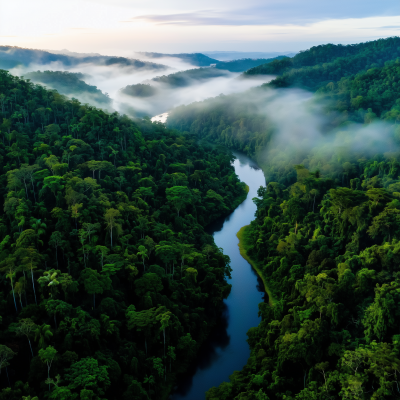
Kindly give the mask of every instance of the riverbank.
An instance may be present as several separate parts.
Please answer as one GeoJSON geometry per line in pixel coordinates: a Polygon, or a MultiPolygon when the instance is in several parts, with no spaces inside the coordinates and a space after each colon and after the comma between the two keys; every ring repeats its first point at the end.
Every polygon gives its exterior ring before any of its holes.
{"type": "Polygon", "coordinates": [[[269,299],[269,304],[272,306],[274,302],[271,291],[269,290],[266,279],[263,275],[261,265],[249,257],[247,253],[248,244],[248,237],[246,234],[246,229],[250,225],[246,225],[239,230],[236,235],[238,237],[239,241],[238,245],[241,256],[251,265],[258,275],[262,281],[264,286],[265,291],[268,295],[269,299]]]}
{"type": "Polygon", "coordinates": [[[243,190],[243,194],[238,197],[233,201],[231,206],[229,207],[230,211],[231,212],[235,210],[239,205],[245,201],[248,195],[250,189],[248,185],[243,182],[244,184],[243,190]]]}

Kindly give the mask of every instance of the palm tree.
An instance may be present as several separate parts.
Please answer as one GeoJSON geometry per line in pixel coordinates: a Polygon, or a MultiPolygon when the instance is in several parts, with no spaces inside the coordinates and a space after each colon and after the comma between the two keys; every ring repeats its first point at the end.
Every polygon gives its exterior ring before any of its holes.
{"type": "Polygon", "coordinates": [[[27,338],[29,343],[32,356],[33,358],[34,356],[30,339],[30,335],[34,332],[37,327],[37,325],[29,318],[24,319],[20,320],[17,332],[17,335],[25,335],[27,338]]]}
{"type": "Polygon", "coordinates": [[[22,298],[22,294],[25,293],[26,283],[25,277],[21,277],[15,284],[14,290],[19,296],[21,307],[21,309],[23,309],[22,298]]]}
{"type": "Polygon", "coordinates": [[[14,262],[16,260],[9,258],[8,257],[5,261],[6,265],[1,270],[6,273],[6,277],[10,279],[11,286],[12,290],[15,308],[17,313],[18,313],[18,311],[16,303],[14,290],[13,279],[16,273],[16,268],[14,262]]]}
{"type": "Polygon", "coordinates": [[[47,226],[45,223],[41,222],[41,219],[37,219],[32,225],[32,228],[35,232],[37,236],[38,240],[38,241],[42,246],[43,244],[44,243],[40,240],[40,236],[42,236],[46,231],[47,226]]]}
{"type": "Polygon", "coordinates": [[[39,340],[38,341],[39,348],[44,348],[45,346],[45,341],[49,339],[53,336],[50,325],[42,324],[42,325],[37,327],[34,332],[35,334],[35,341],[39,340]]]}
{"type": "Polygon", "coordinates": [[[145,273],[145,259],[147,259],[149,258],[147,254],[148,252],[144,245],[140,245],[139,248],[139,252],[136,254],[139,255],[142,259],[144,270],[145,273]]]}
{"type": "Polygon", "coordinates": [[[26,255],[22,260],[25,265],[29,266],[30,271],[31,273],[32,285],[34,293],[35,301],[36,305],[37,303],[35,288],[33,274],[33,270],[37,268],[37,261],[39,261],[41,257],[41,256],[36,250],[34,247],[30,247],[26,249],[25,248],[26,254],[26,255]]]}

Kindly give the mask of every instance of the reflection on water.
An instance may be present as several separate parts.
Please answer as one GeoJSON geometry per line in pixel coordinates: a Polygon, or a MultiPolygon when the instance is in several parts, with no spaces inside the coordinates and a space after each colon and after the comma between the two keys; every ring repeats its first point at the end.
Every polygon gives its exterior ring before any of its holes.
{"type": "Polygon", "coordinates": [[[224,311],[220,321],[203,345],[195,362],[181,379],[170,398],[172,400],[204,400],[206,391],[212,387],[220,385],[224,381],[228,381],[231,374],[236,370],[240,370],[245,365],[250,354],[246,333],[250,328],[258,325],[260,321],[258,314],[258,304],[264,300],[264,291],[262,282],[257,276],[249,264],[240,256],[236,234],[242,226],[247,225],[253,220],[256,207],[252,200],[257,194],[258,187],[265,185],[265,179],[262,171],[255,162],[244,155],[235,152],[236,159],[234,163],[235,170],[241,181],[245,182],[249,187],[249,193],[247,199],[230,215],[214,222],[208,229],[209,233],[213,234],[216,245],[221,248],[231,258],[232,278],[229,282],[232,286],[231,294],[224,303],[224,311]]]}

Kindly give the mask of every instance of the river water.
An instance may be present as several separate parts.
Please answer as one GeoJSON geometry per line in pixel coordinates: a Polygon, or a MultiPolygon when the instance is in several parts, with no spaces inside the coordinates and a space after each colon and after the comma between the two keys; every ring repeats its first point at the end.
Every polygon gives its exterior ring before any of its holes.
{"type": "Polygon", "coordinates": [[[224,301],[224,311],[221,321],[201,348],[197,359],[185,376],[182,377],[170,398],[172,400],[204,400],[206,391],[212,387],[220,385],[223,381],[229,381],[229,376],[236,370],[241,370],[248,360],[250,353],[246,334],[249,329],[258,325],[260,321],[258,314],[258,304],[264,300],[265,293],[262,283],[248,262],[241,257],[238,246],[238,239],[236,235],[240,228],[250,223],[254,218],[256,207],[251,198],[257,197],[257,191],[260,186],[265,186],[265,179],[262,171],[253,160],[242,154],[233,152],[237,158],[234,162],[235,171],[239,178],[249,186],[249,192],[246,200],[227,217],[215,222],[208,230],[214,237],[215,243],[231,258],[232,277],[229,281],[232,285],[232,289],[228,299],[224,301]]]}

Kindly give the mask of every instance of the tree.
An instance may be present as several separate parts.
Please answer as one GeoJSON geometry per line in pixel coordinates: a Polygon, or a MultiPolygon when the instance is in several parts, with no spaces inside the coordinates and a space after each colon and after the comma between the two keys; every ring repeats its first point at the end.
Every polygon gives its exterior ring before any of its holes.
{"type": "Polygon", "coordinates": [[[107,225],[107,229],[108,229],[110,233],[111,249],[113,245],[113,230],[116,229],[118,234],[119,232],[120,234],[121,228],[120,224],[117,223],[117,219],[120,215],[119,211],[113,208],[109,208],[104,215],[104,219],[105,219],[107,225]]]}
{"type": "Polygon", "coordinates": [[[33,350],[31,344],[30,338],[37,328],[37,326],[30,318],[20,319],[19,324],[17,330],[17,334],[20,335],[25,335],[28,340],[32,356],[32,358],[34,357],[33,350]]]}
{"type": "Polygon", "coordinates": [[[54,175],[55,175],[55,171],[54,168],[59,162],[58,158],[54,155],[50,155],[49,157],[44,159],[46,164],[52,173],[54,175]]]}
{"type": "Polygon", "coordinates": [[[143,297],[146,293],[150,291],[159,292],[163,289],[163,287],[161,279],[157,274],[153,273],[146,273],[140,278],[135,281],[135,290],[136,294],[140,297],[143,297]]]}
{"type": "Polygon", "coordinates": [[[10,387],[11,385],[8,376],[8,372],[7,368],[9,364],[9,360],[11,360],[16,354],[11,349],[4,345],[0,344],[0,372],[5,367],[6,369],[7,377],[10,387]]]}
{"type": "Polygon", "coordinates": [[[38,344],[39,348],[44,348],[46,340],[48,340],[54,335],[52,334],[50,325],[42,324],[41,326],[37,326],[35,330],[34,331],[35,337],[35,341],[39,340],[38,341],[38,344]]]}
{"type": "Polygon", "coordinates": [[[373,238],[379,235],[388,235],[390,241],[392,232],[399,227],[400,223],[400,211],[397,209],[385,208],[378,216],[374,217],[371,225],[368,229],[368,234],[373,238]]]}
{"type": "MultiPolygon", "coordinates": [[[[88,165],[89,170],[91,170],[93,174],[93,178],[94,180],[94,175],[95,171],[100,169],[100,167],[101,161],[99,161],[91,160],[87,162],[87,167],[88,165]]],[[[100,175],[99,178],[100,180],[100,175]]]]}
{"type": "MultiPolygon", "coordinates": [[[[34,280],[33,271],[37,268],[38,262],[41,258],[41,256],[33,246],[26,248],[20,250],[19,252],[22,256],[22,265],[24,268],[28,268],[29,271],[30,269],[31,276],[32,286],[34,294],[35,300],[36,305],[37,303],[36,294],[34,280]]],[[[18,253],[18,249],[16,253],[17,255],[18,253]]]]}
{"type": "Polygon", "coordinates": [[[106,275],[101,275],[95,270],[88,268],[81,273],[81,277],[84,283],[85,289],[88,294],[93,294],[93,305],[95,310],[95,294],[102,294],[104,290],[109,290],[111,287],[111,279],[106,275]]]}
{"type": "Polygon", "coordinates": [[[108,375],[106,366],[99,366],[98,361],[90,357],[86,357],[75,363],[71,367],[66,370],[65,379],[69,382],[68,387],[71,390],[91,390],[98,396],[104,396],[105,392],[111,384],[108,375]]]}
{"type": "Polygon", "coordinates": [[[132,305],[127,308],[126,314],[128,329],[135,329],[139,332],[143,331],[145,340],[145,350],[147,355],[147,338],[151,338],[154,333],[154,329],[158,323],[157,318],[158,315],[163,314],[167,312],[166,307],[162,306],[156,309],[155,307],[143,311],[137,312],[135,307],[136,306],[132,305]]]}
{"type": "Polygon", "coordinates": [[[142,258],[142,259],[144,270],[145,273],[145,259],[147,259],[149,258],[147,254],[148,252],[145,246],[140,245],[138,249],[139,249],[139,252],[136,254],[142,258]]]}
{"type": "Polygon", "coordinates": [[[58,287],[59,283],[58,276],[61,272],[58,270],[52,269],[44,272],[42,277],[39,278],[38,281],[41,286],[44,287],[46,286],[50,288],[50,292],[49,295],[54,298],[56,294],[58,291],[58,287]]]}
{"type": "MultiPolygon", "coordinates": [[[[41,348],[39,351],[39,356],[42,361],[43,362],[47,364],[48,378],[49,380],[50,378],[49,373],[54,359],[55,359],[57,352],[57,351],[54,347],[50,346],[46,347],[48,348],[41,348]]],[[[49,384],[49,392],[50,390],[50,382],[49,384]]]]}
{"type": "Polygon", "coordinates": [[[40,191],[39,195],[41,198],[46,191],[46,189],[49,189],[53,194],[56,199],[57,199],[57,194],[61,192],[64,187],[64,181],[62,177],[58,176],[48,176],[50,177],[45,177],[43,183],[43,187],[40,191]]]}
{"type": "Polygon", "coordinates": [[[17,314],[18,312],[15,297],[13,281],[13,277],[15,276],[16,272],[15,259],[9,257],[1,263],[2,267],[1,266],[1,271],[6,273],[6,278],[9,278],[10,280],[12,291],[14,303],[16,311],[17,314]]]}
{"type": "Polygon", "coordinates": [[[171,261],[175,260],[176,250],[173,246],[164,243],[167,243],[165,242],[161,242],[162,244],[158,245],[156,245],[156,255],[163,261],[165,265],[165,270],[167,274],[168,272],[168,263],[171,261]]]}
{"type": "Polygon", "coordinates": [[[168,346],[167,356],[169,357],[170,361],[170,372],[172,372],[172,361],[175,361],[176,359],[175,347],[171,346],[168,346]]]}
{"type": "Polygon", "coordinates": [[[57,231],[53,232],[50,239],[49,244],[55,248],[56,255],[57,269],[58,267],[58,254],[57,250],[63,243],[63,236],[61,232],[57,231]]]}
{"type": "Polygon", "coordinates": [[[56,314],[64,314],[68,313],[72,310],[72,306],[69,304],[61,300],[57,300],[49,299],[46,304],[45,307],[49,315],[53,315],[55,324],[55,328],[57,331],[57,323],[56,314]]]}
{"type": "Polygon", "coordinates": [[[107,247],[99,245],[98,244],[95,248],[95,250],[100,254],[101,262],[101,266],[103,270],[104,262],[104,257],[108,255],[109,249],[107,247]]]}
{"type": "Polygon", "coordinates": [[[180,210],[190,203],[192,199],[192,196],[189,188],[185,186],[174,186],[166,189],[167,200],[172,204],[177,211],[177,214],[179,218],[179,216],[180,210]]]}
{"type": "Polygon", "coordinates": [[[25,292],[26,285],[26,281],[25,277],[21,277],[15,284],[14,288],[16,293],[19,295],[21,310],[23,309],[22,298],[22,296],[25,292]]]}
{"type": "Polygon", "coordinates": [[[47,227],[45,223],[40,220],[42,219],[37,219],[31,224],[32,228],[36,235],[38,239],[39,243],[43,244],[43,243],[40,239],[41,236],[46,233],[46,231],[47,227]]]}
{"type": "Polygon", "coordinates": [[[87,235],[88,235],[90,242],[90,238],[91,234],[95,232],[100,228],[100,224],[98,223],[83,223],[82,225],[84,230],[85,230],[87,235]]]}
{"type": "Polygon", "coordinates": [[[165,356],[165,347],[166,343],[165,330],[167,326],[168,328],[170,318],[171,318],[172,313],[169,311],[168,312],[161,314],[158,315],[157,318],[161,325],[160,327],[160,331],[163,331],[164,347],[164,358],[165,356]]]}

